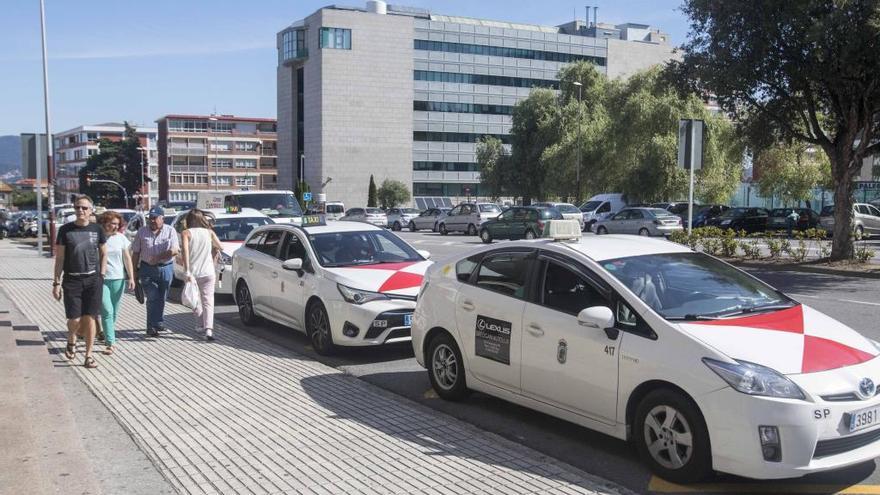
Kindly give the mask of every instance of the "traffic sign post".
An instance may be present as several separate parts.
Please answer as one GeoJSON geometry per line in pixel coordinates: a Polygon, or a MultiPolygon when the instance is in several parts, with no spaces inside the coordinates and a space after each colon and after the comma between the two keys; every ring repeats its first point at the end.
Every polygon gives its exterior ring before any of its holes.
{"type": "Polygon", "coordinates": [[[688,219],[688,233],[691,233],[693,225],[694,181],[694,171],[702,168],[705,132],[705,122],[701,120],[685,119],[679,120],[678,145],[678,166],[689,171],[689,196],[688,219]]]}
{"type": "Polygon", "coordinates": [[[312,199],[312,193],[310,192],[304,192],[303,195],[303,200],[306,202],[310,202],[312,199]]]}

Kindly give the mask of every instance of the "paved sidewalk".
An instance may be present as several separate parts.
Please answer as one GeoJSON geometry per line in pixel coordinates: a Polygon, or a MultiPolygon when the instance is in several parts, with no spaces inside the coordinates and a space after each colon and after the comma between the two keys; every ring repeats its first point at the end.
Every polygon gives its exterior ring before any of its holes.
{"type": "MultiPolygon", "coordinates": [[[[99,368],[90,371],[78,365],[70,368],[102,402],[179,493],[313,493],[317,494],[382,493],[455,494],[464,493],[620,493],[624,491],[559,461],[399,397],[278,346],[221,325],[216,329],[217,341],[206,344],[192,329],[196,320],[180,305],[169,303],[166,320],[173,333],[149,340],[143,333],[144,307],[127,294],[122,303],[117,351],[111,358],[98,354],[99,368]]],[[[51,299],[47,278],[52,260],[36,258],[34,251],[10,249],[7,241],[0,243],[0,288],[41,327],[51,349],[62,350],[65,340],[63,306],[51,299]]],[[[72,364],[82,364],[82,352],[72,364]]]]}

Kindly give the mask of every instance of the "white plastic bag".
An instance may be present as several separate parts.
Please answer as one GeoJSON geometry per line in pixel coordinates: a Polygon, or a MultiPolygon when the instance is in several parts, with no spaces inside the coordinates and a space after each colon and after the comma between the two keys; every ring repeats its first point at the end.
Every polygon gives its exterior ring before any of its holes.
{"type": "Polygon", "coordinates": [[[191,309],[196,316],[200,316],[202,312],[201,300],[198,286],[196,282],[192,277],[188,277],[182,292],[181,295],[181,301],[184,306],[191,309]]]}

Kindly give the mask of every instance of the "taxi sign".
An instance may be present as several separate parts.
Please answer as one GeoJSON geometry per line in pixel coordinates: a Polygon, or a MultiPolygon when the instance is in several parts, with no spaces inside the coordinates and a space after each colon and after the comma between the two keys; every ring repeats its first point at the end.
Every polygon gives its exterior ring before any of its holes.
{"type": "Polygon", "coordinates": [[[226,213],[231,214],[236,214],[241,212],[241,210],[239,206],[233,205],[227,205],[225,209],[226,213]]]}
{"type": "Polygon", "coordinates": [[[302,218],[302,227],[321,226],[326,225],[326,220],[324,214],[319,214],[315,215],[304,215],[302,218]]]}

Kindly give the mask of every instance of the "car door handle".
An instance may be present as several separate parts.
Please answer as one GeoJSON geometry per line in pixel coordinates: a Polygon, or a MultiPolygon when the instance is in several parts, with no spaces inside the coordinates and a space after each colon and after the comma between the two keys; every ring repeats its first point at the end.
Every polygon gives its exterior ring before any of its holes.
{"type": "Polygon", "coordinates": [[[273,279],[276,278],[278,278],[278,272],[274,272],[274,270],[271,275],[273,279]]]}
{"type": "Polygon", "coordinates": [[[536,337],[540,337],[544,335],[544,331],[541,327],[536,324],[532,323],[527,326],[527,331],[532,335],[536,337]]]}
{"type": "Polygon", "coordinates": [[[475,309],[475,308],[474,304],[470,301],[468,300],[464,300],[461,305],[462,309],[463,309],[467,311],[471,311],[475,309]]]}
{"type": "Polygon", "coordinates": [[[248,267],[249,269],[253,269],[254,267],[254,266],[253,262],[249,262],[248,267]]]}

